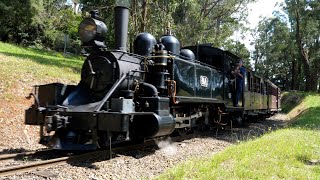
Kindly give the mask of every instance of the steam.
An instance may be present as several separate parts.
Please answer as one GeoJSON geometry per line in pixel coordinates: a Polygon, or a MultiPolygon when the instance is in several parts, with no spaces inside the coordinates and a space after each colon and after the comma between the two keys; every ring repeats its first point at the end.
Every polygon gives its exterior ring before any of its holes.
{"type": "Polygon", "coordinates": [[[155,140],[155,141],[161,152],[162,152],[167,156],[171,156],[176,154],[177,152],[177,147],[171,142],[171,138],[170,137],[164,140],[155,140]]]}
{"type": "Polygon", "coordinates": [[[283,113],[278,113],[273,116],[267,119],[277,120],[280,120],[285,121],[290,120],[290,117],[287,115],[283,113]]]}

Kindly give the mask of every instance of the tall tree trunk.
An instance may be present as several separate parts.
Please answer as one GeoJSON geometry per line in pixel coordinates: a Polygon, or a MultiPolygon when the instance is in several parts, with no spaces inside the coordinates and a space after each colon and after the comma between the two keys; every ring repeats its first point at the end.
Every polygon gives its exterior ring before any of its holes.
{"type": "Polygon", "coordinates": [[[291,87],[292,90],[297,90],[298,72],[297,74],[297,63],[295,58],[292,58],[292,63],[291,72],[292,76],[291,87]]]}
{"type": "Polygon", "coordinates": [[[310,66],[310,62],[308,58],[308,56],[303,47],[301,34],[300,31],[300,15],[298,11],[296,9],[296,42],[299,49],[299,53],[303,64],[305,79],[306,79],[305,90],[306,91],[310,91],[311,89],[311,75],[310,66]]]}
{"type": "Polygon", "coordinates": [[[149,0],[145,0],[142,5],[142,21],[140,27],[140,32],[145,32],[147,24],[147,18],[148,10],[149,0]]]}
{"type": "Polygon", "coordinates": [[[130,52],[133,52],[133,43],[135,39],[135,37],[138,33],[138,4],[137,0],[132,0],[132,6],[131,4],[132,10],[130,11],[131,13],[132,29],[131,33],[130,31],[129,34],[130,48],[130,52]]]}
{"type": "MultiPolygon", "coordinates": [[[[317,59],[313,59],[312,64],[312,68],[311,68],[312,70],[311,75],[312,75],[311,79],[312,79],[311,85],[311,89],[313,92],[317,92],[318,88],[319,77],[320,69],[320,61],[318,57],[317,59]]],[[[316,40],[316,42],[314,48],[312,48],[312,54],[317,54],[319,50],[320,46],[320,44],[319,40],[316,40]]],[[[314,57],[318,56],[316,55],[314,56],[312,57],[314,57]]]]}
{"type": "Polygon", "coordinates": [[[285,83],[284,90],[288,91],[290,88],[289,79],[288,74],[285,74],[285,78],[284,85],[285,83]]]}
{"type": "Polygon", "coordinates": [[[314,63],[314,66],[311,68],[312,72],[311,70],[310,85],[310,91],[317,92],[318,88],[317,90],[318,86],[317,88],[318,84],[318,79],[319,79],[318,75],[319,67],[318,63],[314,63]]]}
{"type": "Polygon", "coordinates": [[[318,78],[318,93],[320,93],[320,78],[318,78]]]}
{"type": "Polygon", "coordinates": [[[298,61],[297,60],[298,66],[298,77],[297,86],[297,90],[303,90],[304,85],[303,78],[304,80],[304,76],[302,72],[302,65],[300,57],[298,61]]]}

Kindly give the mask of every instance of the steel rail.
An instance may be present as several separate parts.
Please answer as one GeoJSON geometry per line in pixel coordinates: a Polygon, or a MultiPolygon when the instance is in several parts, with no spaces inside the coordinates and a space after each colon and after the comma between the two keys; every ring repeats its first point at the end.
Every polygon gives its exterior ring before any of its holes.
{"type": "MultiPolygon", "coordinates": [[[[110,150],[102,150],[100,151],[96,151],[82,154],[78,155],[67,156],[63,157],[46,160],[42,160],[38,162],[35,162],[22,165],[13,166],[1,169],[0,170],[0,177],[2,177],[17,174],[15,173],[20,173],[29,172],[40,167],[42,168],[46,167],[50,167],[54,165],[59,165],[66,164],[70,162],[73,162],[82,160],[87,159],[91,159],[95,156],[102,154],[108,155],[110,154],[110,150]]],[[[150,143],[155,143],[150,141],[151,142],[146,142],[142,144],[126,146],[120,147],[112,148],[111,152],[119,152],[129,150],[133,150],[146,147],[147,146],[152,144],[150,143]]]]}
{"type": "MultiPolygon", "coordinates": [[[[141,149],[144,151],[146,147],[156,145],[155,140],[150,140],[152,141],[146,141],[143,143],[139,144],[129,145],[112,148],[110,149],[112,150],[100,150],[86,153],[78,155],[74,155],[56,158],[47,160],[43,160],[36,162],[29,163],[21,165],[13,166],[8,167],[0,169],[0,177],[2,177],[16,174],[17,173],[31,172],[31,171],[36,169],[40,167],[45,168],[50,167],[54,165],[59,165],[66,164],[72,162],[79,161],[87,159],[94,159],[95,156],[103,154],[104,155],[111,155],[109,158],[111,159],[112,157],[112,153],[117,153],[125,151],[129,151],[141,149]]],[[[8,159],[14,157],[26,155],[34,155],[37,153],[42,152],[46,152],[44,151],[39,151],[37,152],[29,152],[5,155],[0,156],[0,160],[8,159]]],[[[187,139],[191,138],[195,135],[194,134],[190,134],[190,135],[171,137],[171,141],[174,142],[178,142],[187,139]]]]}
{"type": "Polygon", "coordinates": [[[10,154],[6,154],[0,155],[0,161],[5,160],[13,159],[16,158],[25,156],[29,156],[36,155],[42,153],[46,153],[51,151],[53,150],[43,150],[41,151],[33,151],[18,153],[10,154]]]}

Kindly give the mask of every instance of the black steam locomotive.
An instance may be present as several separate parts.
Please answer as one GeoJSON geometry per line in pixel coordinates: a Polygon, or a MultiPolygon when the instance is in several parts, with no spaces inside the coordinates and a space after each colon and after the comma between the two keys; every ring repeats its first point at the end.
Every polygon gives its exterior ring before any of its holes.
{"type": "Polygon", "coordinates": [[[260,116],[265,117],[279,110],[280,106],[279,99],[280,89],[269,81],[255,75],[252,71],[248,70],[246,75],[243,94],[240,107],[233,107],[234,92],[230,73],[232,64],[236,63],[240,58],[231,53],[214,47],[210,44],[204,44],[181,48],[179,41],[168,31],[158,42],[150,33],[142,33],[137,36],[134,42],[134,53],[126,52],[126,47],[129,11],[127,7],[117,6],[115,10],[115,32],[116,46],[114,50],[107,49],[104,42],[107,31],[106,25],[93,12],[92,17],[83,20],[79,28],[80,37],[84,47],[90,51],[83,65],[81,73],[81,80],[77,86],[55,83],[36,86],[33,94],[35,102],[26,112],[25,123],[29,125],[40,125],[40,142],[55,149],[70,150],[90,150],[107,146],[114,142],[131,140],[136,141],[168,136],[175,131],[182,132],[192,129],[226,124],[230,120],[240,123],[249,116],[260,116]]]}

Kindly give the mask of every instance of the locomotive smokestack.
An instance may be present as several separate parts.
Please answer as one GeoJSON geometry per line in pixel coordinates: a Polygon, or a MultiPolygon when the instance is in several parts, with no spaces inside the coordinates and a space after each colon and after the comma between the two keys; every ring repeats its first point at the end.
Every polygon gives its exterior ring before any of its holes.
{"type": "Polygon", "coordinates": [[[118,0],[116,4],[115,11],[115,49],[120,49],[118,50],[126,51],[127,47],[127,36],[128,30],[129,12],[129,8],[128,10],[129,4],[130,6],[129,0],[118,0]]]}

